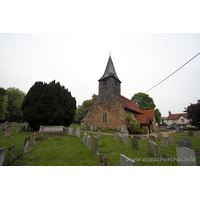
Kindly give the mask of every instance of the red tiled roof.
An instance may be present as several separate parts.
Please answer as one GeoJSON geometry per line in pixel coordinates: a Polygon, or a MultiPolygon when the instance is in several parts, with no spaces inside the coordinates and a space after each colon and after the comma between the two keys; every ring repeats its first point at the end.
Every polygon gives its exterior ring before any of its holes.
{"type": "Polygon", "coordinates": [[[134,115],[134,118],[138,120],[140,124],[152,124],[151,119],[152,118],[148,115],[134,115]]]}
{"type": "Polygon", "coordinates": [[[182,113],[178,114],[173,114],[169,115],[167,119],[170,120],[174,120],[178,119],[182,116],[187,119],[188,119],[188,114],[186,113],[182,113]]]}
{"type": "Polygon", "coordinates": [[[121,95],[122,96],[118,97],[114,95],[113,96],[114,98],[121,103],[123,107],[131,110],[136,112],[140,114],[142,114],[142,110],[133,103],[132,101],[121,95]]]}
{"type": "Polygon", "coordinates": [[[84,116],[84,118],[79,121],[85,121],[86,116],[85,118],[84,116]]]}
{"type": "Polygon", "coordinates": [[[145,115],[149,115],[150,116],[152,121],[154,120],[154,110],[142,110],[142,113],[145,115]]]}

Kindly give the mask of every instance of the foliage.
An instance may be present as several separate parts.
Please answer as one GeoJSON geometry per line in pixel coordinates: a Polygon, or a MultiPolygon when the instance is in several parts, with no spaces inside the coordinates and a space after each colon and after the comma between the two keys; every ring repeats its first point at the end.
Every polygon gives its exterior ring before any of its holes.
{"type": "Polygon", "coordinates": [[[133,102],[134,103],[142,110],[154,110],[154,114],[156,119],[156,123],[160,124],[160,120],[161,114],[158,108],[155,109],[156,106],[153,99],[147,94],[139,92],[139,93],[134,94],[134,95],[131,99],[133,102]]]}
{"type": "Polygon", "coordinates": [[[68,126],[72,123],[76,108],[76,101],[74,97],[72,97],[70,92],[62,86],[61,86],[59,82],[56,83],[55,80],[48,84],[41,82],[36,82],[30,89],[24,99],[22,104],[23,116],[24,120],[28,122],[30,126],[35,130],[38,130],[40,125],[64,125],[68,126]]]}
{"type": "Polygon", "coordinates": [[[22,90],[21,92],[20,90],[13,87],[12,88],[8,88],[6,92],[8,97],[8,109],[7,109],[8,111],[6,115],[6,120],[9,121],[20,121],[22,118],[22,112],[21,107],[23,100],[25,96],[25,94],[22,90]]]}
{"type": "Polygon", "coordinates": [[[42,134],[38,135],[38,133],[35,137],[35,140],[47,140],[48,139],[46,134],[42,134]]]}
{"type": "Polygon", "coordinates": [[[74,122],[79,123],[81,119],[83,119],[87,114],[87,113],[91,107],[93,103],[97,100],[98,96],[99,95],[93,94],[92,97],[93,98],[89,100],[85,100],[82,104],[83,105],[78,105],[78,108],[77,108],[74,120],[74,122]]]}
{"type": "Polygon", "coordinates": [[[6,90],[4,88],[0,88],[0,120],[4,120],[7,118],[5,116],[6,112],[8,99],[6,94],[6,90]]]}
{"type": "Polygon", "coordinates": [[[149,127],[145,126],[141,128],[143,129],[142,130],[144,134],[148,134],[148,128],[149,127]]]}
{"type": "Polygon", "coordinates": [[[128,127],[129,134],[138,134],[140,129],[140,123],[134,118],[129,114],[126,116],[127,129],[128,127]]]}
{"type": "Polygon", "coordinates": [[[188,114],[188,119],[192,120],[190,121],[190,125],[195,126],[199,128],[200,128],[200,99],[199,101],[198,99],[196,104],[189,104],[191,105],[187,107],[184,112],[187,112],[188,114]]]}

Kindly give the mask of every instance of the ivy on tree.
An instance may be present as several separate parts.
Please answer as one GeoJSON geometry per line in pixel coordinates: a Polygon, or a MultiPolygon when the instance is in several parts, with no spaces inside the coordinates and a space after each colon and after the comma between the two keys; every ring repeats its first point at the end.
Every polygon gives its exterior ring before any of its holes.
{"type": "Polygon", "coordinates": [[[23,115],[23,119],[28,122],[31,127],[35,130],[38,130],[40,125],[62,125],[69,126],[72,122],[75,114],[76,108],[76,98],[72,97],[70,92],[63,86],[62,87],[58,81],[56,84],[55,80],[48,84],[41,82],[36,82],[30,89],[24,99],[22,105],[23,115]]]}

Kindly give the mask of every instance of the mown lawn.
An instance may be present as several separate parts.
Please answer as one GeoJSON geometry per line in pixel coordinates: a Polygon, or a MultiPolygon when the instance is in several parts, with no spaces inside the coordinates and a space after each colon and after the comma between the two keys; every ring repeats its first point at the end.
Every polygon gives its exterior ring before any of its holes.
{"type": "MultiPolygon", "coordinates": [[[[75,136],[66,136],[58,136],[48,137],[43,140],[36,140],[37,145],[29,147],[30,151],[26,154],[23,155],[23,160],[21,161],[17,158],[13,165],[32,166],[103,166],[99,161],[99,156],[94,155],[91,148],[89,149],[83,144],[82,139],[78,138],[75,136]]],[[[176,166],[178,165],[177,161],[164,161],[154,162],[148,160],[156,158],[148,152],[148,146],[147,144],[148,140],[138,140],[141,150],[133,149],[131,144],[131,140],[132,139],[128,138],[128,146],[124,146],[122,138],[119,138],[119,143],[114,143],[114,135],[105,135],[101,134],[101,138],[98,141],[98,146],[97,151],[108,157],[108,159],[110,166],[119,166],[120,154],[124,154],[126,156],[130,158],[134,158],[137,166],[176,166]],[[140,161],[136,159],[141,159],[140,161]]],[[[16,144],[16,151],[15,155],[18,155],[22,150],[24,143],[24,139],[28,136],[32,136],[33,132],[28,131],[24,132],[16,133],[17,128],[15,127],[12,131],[11,136],[4,138],[2,136],[4,131],[0,131],[0,148],[6,147],[6,157],[8,154],[8,150],[11,145],[16,144]]],[[[175,133],[169,134],[175,136],[175,144],[169,142],[170,148],[161,147],[161,142],[156,137],[154,142],[158,144],[159,155],[162,155],[165,159],[172,158],[170,159],[176,158],[176,147],[179,147],[178,142],[184,138],[189,136],[181,136],[181,134],[187,134],[186,133],[175,133]]],[[[190,137],[192,144],[192,149],[199,151],[200,149],[200,138],[194,133],[194,137],[190,137]]],[[[92,133],[88,132],[91,137],[90,142],[90,146],[92,146],[93,136],[96,136],[96,133],[92,133]]],[[[200,157],[199,152],[196,152],[197,157],[198,165],[200,165],[200,157]]],[[[81,137],[86,131],[81,131],[81,137]]]]}

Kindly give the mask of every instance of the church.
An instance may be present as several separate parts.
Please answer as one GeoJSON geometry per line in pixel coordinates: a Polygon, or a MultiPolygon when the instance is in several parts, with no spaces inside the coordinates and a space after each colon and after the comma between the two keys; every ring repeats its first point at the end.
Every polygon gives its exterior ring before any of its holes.
{"type": "Polygon", "coordinates": [[[154,110],[142,110],[138,107],[129,99],[121,95],[121,82],[116,73],[113,62],[110,54],[105,71],[103,75],[99,80],[99,85],[98,98],[93,104],[89,110],[86,116],[82,121],[83,126],[89,126],[93,125],[93,127],[108,128],[117,130],[121,133],[128,133],[126,121],[126,116],[129,114],[134,118],[138,120],[142,129],[143,125],[148,127],[149,133],[151,133],[151,125],[156,132],[156,122],[154,112],[154,110]]]}

